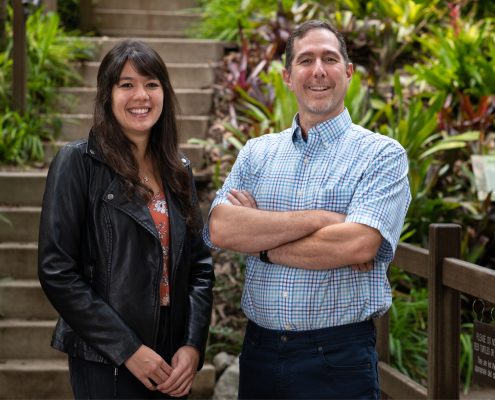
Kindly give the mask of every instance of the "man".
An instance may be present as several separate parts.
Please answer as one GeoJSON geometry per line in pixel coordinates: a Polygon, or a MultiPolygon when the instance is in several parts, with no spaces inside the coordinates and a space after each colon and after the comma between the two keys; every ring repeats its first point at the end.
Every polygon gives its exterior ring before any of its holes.
{"type": "Polygon", "coordinates": [[[205,240],[210,246],[248,253],[246,276],[242,305],[249,320],[240,360],[239,399],[280,399],[379,398],[376,341],[373,319],[382,315],[391,305],[391,291],[386,276],[387,265],[393,258],[410,200],[407,154],[396,141],[352,124],[344,100],[353,71],[343,38],[335,28],[323,21],[307,21],[291,34],[287,44],[284,80],[297,97],[299,111],[289,130],[250,140],[241,151],[231,173],[214,201],[204,233],[205,240]]]}

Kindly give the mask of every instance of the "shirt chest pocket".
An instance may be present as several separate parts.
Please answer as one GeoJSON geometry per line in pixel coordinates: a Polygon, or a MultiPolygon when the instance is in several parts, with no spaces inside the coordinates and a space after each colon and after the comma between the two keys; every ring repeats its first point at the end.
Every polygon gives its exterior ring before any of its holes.
{"type": "Polygon", "coordinates": [[[340,213],[346,213],[354,192],[354,188],[344,187],[340,187],[338,188],[334,188],[328,189],[324,188],[320,188],[316,194],[315,199],[315,208],[340,213]]]}

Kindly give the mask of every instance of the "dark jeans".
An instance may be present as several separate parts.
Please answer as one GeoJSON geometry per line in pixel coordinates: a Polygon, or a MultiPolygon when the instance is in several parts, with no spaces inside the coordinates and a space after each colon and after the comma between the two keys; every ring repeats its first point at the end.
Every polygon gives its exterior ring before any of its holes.
{"type": "Polygon", "coordinates": [[[239,399],[379,399],[380,395],[378,372],[378,356],[375,350],[376,338],[374,323],[369,321],[310,331],[297,332],[268,330],[261,327],[249,320],[239,361],[240,366],[239,399]]]}
{"type": "MultiPolygon", "coordinates": [[[[69,363],[70,379],[75,399],[170,399],[171,397],[158,391],[150,391],[123,365],[118,368],[118,377],[115,382],[115,368],[109,364],[88,361],[71,356],[69,356],[69,363]]],[[[170,366],[171,360],[171,350],[168,338],[170,330],[169,307],[161,307],[160,323],[159,332],[157,343],[160,349],[159,353],[170,366]]]]}

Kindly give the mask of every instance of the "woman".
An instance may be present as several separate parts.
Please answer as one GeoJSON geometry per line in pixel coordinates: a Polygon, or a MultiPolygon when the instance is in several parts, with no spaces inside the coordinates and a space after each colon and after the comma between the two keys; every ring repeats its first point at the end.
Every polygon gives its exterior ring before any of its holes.
{"type": "Polygon", "coordinates": [[[104,58],[98,72],[93,126],[88,138],[71,143],[59,150],[50,167],[42,208],[39,242],[39,278],[45,293],[60,315],[51,343],[52,347],[69,354],[69,369],[75,398],[152,398],[187,397],[196,371],[202,367],[211,312],[214,277],[211,256],[201,237],[201,216],[190,164],[178,150],[177,102],[163,61],[157,53],[142,42],[127,40],[115,46],[104,58]]]}

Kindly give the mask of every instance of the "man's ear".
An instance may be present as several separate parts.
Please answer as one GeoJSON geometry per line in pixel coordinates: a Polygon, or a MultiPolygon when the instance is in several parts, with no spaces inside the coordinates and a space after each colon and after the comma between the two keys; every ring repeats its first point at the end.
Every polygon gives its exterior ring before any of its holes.
{"type": "Polygon", "coordinates": [[[350,63],[346,71],[346,75],[348,80],[349,83],[354,73],[353,66],[353,65],[354,64],[350,63]]]}
{"type": "Polygon", "coordinates": [[[283,79],[285,83],[286,83],[292,93],[294,91],[291,82],[291,80],[289,72],[284,68],[282,71],[283,79]]]}

